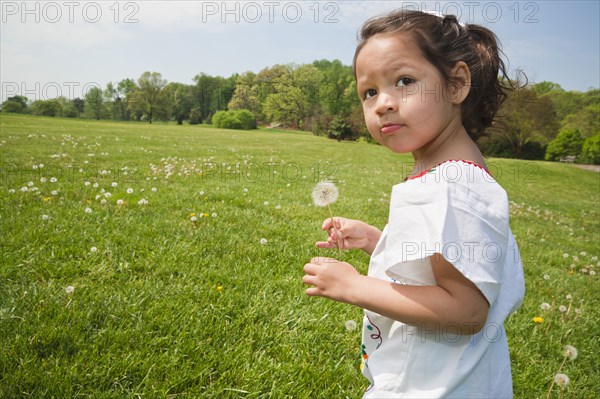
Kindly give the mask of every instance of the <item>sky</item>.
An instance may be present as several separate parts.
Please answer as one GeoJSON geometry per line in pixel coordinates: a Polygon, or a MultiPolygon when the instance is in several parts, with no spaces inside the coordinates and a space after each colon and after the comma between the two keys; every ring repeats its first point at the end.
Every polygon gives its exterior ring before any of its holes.
{"type": "Polygon", "coordinates": [[[399,8],[432,10],[457,16],[462,23],[476,23],[490,28],[500,39],[511,77],[517,77],[517,70],[522,70],[530,82],[552,81],[565,89],[582,91],[600,87],[600,2],[596,0],[576,1],[349,1],[285,0],[245,1],[149,1],[10,1],[0,0],[0,101],[12,95],[24,95],[31,100],[55,98],[61,95],[68,98],[83,97],[89,88],[128,78],[136,80],[144,71],[159,72],[166,81],[192,84],[194,76],[201,74],[228,77],[235,73],[256,72],[277,64],[307,64],[319,59],[338,60],[350,66],[357,41],[357,31],[367,18],[399,8]]]}

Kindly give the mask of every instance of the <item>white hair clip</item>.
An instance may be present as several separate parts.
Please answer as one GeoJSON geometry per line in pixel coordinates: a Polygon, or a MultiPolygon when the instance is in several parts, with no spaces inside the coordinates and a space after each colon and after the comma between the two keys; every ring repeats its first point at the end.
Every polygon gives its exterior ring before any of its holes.
{"type": "MultiPolygon", "coordinates": [[[[424,13],[425,13],[436,16],[443,19],[447,16],[438,11],[432,10],[420,10],[424,13]]],[[[458,20],[455,15],[454,17],[460,26],[464,28],[465,26],[464,24],[459,21],[458,20]]]]}

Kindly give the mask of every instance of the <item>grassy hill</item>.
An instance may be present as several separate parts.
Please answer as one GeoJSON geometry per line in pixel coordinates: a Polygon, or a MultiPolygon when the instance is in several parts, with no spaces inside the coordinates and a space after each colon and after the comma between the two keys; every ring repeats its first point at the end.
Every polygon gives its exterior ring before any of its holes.
{"type": "MultiPolygon", "coordinates": [[[[0,397],[78,397],[327,398],[360,397],[367,384],[359,373],[361,309],[305,296],[301,268],[313,256],[336,256],[336,251],[315,249],[314,242],[324,237],[319,228],[327,212],[310,204],[313,185],[324,178],[336,181],[341,193],[333,212],[383,227],[387,219],[390,188],[411,171],[411,156],[398,156],[379,146],[365,143],[337,142],[306,133],[271,130],[245,131],[220,130],[205,126],[76,120],[0,114],[0,397]],[[360,327],[349,331],[344,323],[354,319],[360,327]]],[[[562,394],[566,399],[597,396],[598,284],[600,175],[564,164],[498,159],[489,159],[491,172],[507,191],[511,200],[511,224],[524,260],[528,292],[522,309],[507,321],[516,398],[544,398],[563,359],[563,345],[574,345],[579,351],[579,357],[561,368],[572,380],[562,394]],[[551,304],[551,310],[540,310],[542,302],[551,304]]],[[[366,273],[369,257],[359,252],[345,252],[342,258],[366,273]]],[[[560,397],[556,386],[551,397],[560,397]]]]}

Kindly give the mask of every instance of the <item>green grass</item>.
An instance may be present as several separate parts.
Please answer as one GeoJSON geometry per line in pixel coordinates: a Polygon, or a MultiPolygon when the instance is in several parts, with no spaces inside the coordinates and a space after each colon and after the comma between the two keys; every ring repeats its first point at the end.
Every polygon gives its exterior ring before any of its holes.
{"type": "MultiPolygon", "coordinates": [[[[334,212],[380,226],[385,225],[390,188],[411,169],[410,157],[396,155],[379,146],[363,143],[339,143],[305,133],[270,130],[231,131],[202,126],[101,122],[0,114],[0,224],[1,228],[0,303],[0,397],[189,398],[359,398],[367,384],[360,374],[360,329],[348,332],[343,325],[348,320],[362,321],[362,310],[318,298],[307,298],[301,281],[303,264],[316,255],[336,256],[335,251],[317,250],[313,243],[323,237],[319,228],[328,211],[311,205],[310,192],[317,181],[333,177],[341,191],[334,212]]],[[[490,159],[490,168],[512,199],[511,222],[525,265],[528,292],[521,310],[507,321],[516,398],[545,398],[552,379],[563,359],[562,349],[567,343],[579,349],[578,358],[565,364],[562,370],[572,379],[562,398],[598,398],[598,282],[593,269],[598,268],[600,175],[563,164],[490,159]],[[539,310],[542,302],[553,304],[550,311],[539,310]],[[534,315],[545,318],[542,324],[532,322],[534,315]],[[570,308],[568,313],[557,310],[560,304],[570,308]]],[[[359,252],[346,252],[342,258],[366,273],[369,257],[359,252]]],[[[555,386],[551,398],[562,394],[555,386]]]]}

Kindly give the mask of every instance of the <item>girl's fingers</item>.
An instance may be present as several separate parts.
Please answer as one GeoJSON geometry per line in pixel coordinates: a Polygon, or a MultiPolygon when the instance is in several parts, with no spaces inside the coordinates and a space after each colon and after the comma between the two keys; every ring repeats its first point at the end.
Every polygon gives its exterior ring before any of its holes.
{"type": "MultiPolygon", "coordinates": [[[[333,228],[332,218],[328,218],[323,221],[322,226],[322,230],[326,231],[333,228]]],[[[335,223],[335,228],[340,229],[341,227],[341,218],[333,216],[333,220],[335,223]]]]}

